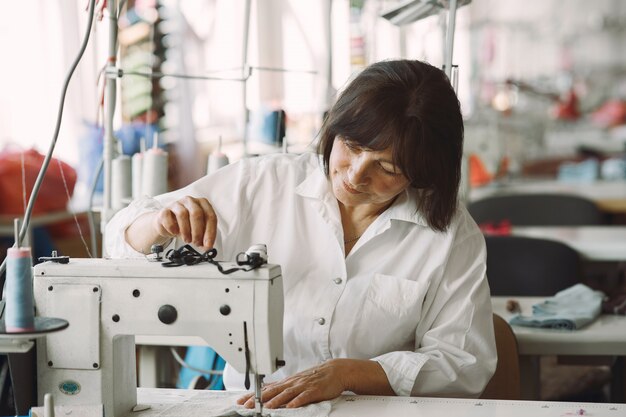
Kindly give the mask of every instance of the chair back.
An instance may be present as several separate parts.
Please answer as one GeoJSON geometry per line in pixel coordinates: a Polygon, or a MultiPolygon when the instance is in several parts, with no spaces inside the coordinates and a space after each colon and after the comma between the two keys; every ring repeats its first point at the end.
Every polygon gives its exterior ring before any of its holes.
{"type": "Polygon", "coordinates": [[[578,252],[564,243],[545,239],[515,236],[485,236],[487,252],[487,276],[492,296],[551,296],[560,291],[582,281],[582,261],[578,252]]]}
{"type": "Polygon", "coordinates": [[[480,397],[484,399],[515,400],[521,399],[521,391],[520,372],[517,341],[515,335],[510,326],[503,318],[494,313],[493,320],[498,360],[496,370],[490,381],[480,397]]]}
{"type": "Polygon", "coordinates": [[[492,196],[472,202],[468,205],[467,209],[477,224],[492,223],[498,223],[507,219],[513,226],[565,226],[598,225],[607,224],[602,212],[593,201],[580,196],[563,194],[511,194],[492,196]]]}

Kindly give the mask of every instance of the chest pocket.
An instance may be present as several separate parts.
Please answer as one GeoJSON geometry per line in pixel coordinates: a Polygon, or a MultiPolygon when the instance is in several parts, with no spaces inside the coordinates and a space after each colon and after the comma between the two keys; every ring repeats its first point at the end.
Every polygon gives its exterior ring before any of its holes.
{"type": "Polygon", "coordinates": [[[421,282],[417,282],[394,276],[381,274],[375,274],[366,292],[366,302],[371,304],[385,314],[401,319],[408,319],[410,316],[409,322],[416,323],[420,318],[424,299],[431,281],[421,282]]]}

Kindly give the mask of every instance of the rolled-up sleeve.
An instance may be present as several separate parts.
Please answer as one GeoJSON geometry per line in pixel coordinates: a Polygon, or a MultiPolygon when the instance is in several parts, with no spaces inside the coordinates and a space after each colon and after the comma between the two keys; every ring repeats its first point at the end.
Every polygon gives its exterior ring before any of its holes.
{"type": "Polygon", "coordinates": [[[439,284],[424,301],[422,318],[416,330],[416,346],[413,352],[398,351],[381,355],[373,359],[381,364],[395,393],[404,396],[430,396],[475,397],[481,394],[495,370],[497,358],[493,328],[492,310],[489,289],[486,277],[486,253],[484,239],[480,233],[474,233],[455,244],[451,249],[439,284]]]}
{"type": "Polygon", "coordinates": [[[126,242],[125,235],[125,230],[140,216],[149,212],[155,212],[161,209],[163,205],[155,199],[148,197],[143,197],[133,201],[128,207],[117,212],[107,224],[104,239],[105,253],[109,256],[115,258],[135,258],[144,257],[145,255],[135,250],[126,242]]]}

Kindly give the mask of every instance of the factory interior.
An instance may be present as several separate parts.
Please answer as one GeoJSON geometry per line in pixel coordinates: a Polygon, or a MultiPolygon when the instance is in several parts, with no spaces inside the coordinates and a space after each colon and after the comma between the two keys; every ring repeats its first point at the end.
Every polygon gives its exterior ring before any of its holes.
{"type": "Polygon", "coordinates": [[[429,413],[445,416],[626,416],[626,2],[619,0],[25,0],[7,3],[0,17],[0,41],[4,56],[0,77],[0,416],[176,417],[181,416],[413,416],[429,413]]]}

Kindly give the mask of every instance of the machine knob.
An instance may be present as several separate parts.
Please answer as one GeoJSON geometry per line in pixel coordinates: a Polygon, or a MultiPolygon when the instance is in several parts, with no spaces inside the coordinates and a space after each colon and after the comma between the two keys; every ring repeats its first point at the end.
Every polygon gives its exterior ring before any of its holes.
{"type": "Polygon", "coordinates": [[[162,254],[163,250],[164,250],[163,245],[157,244],[153,244],[150,249],[151,253],[150,254],[146,256],[147,260],[152,262],[161,261],[162,261],[163,257],[161,254],[162,254]]]}
{"type": "Polygon", "coordinates": [[[177,311],[175,307],[171,305],[166,305],[161,306],[158,311],[158,317],[161,322],[165,324],[171,324],[175,322],[177,318],[177,311]]]}
{"type": "Polygon", "coordinates": [[[151,247],[151,253],[158,255],[164,250],[163,245],[155,244],[154,243],[151,247]]]}
{"type": "Polygon", "coordinates": [[[229,315],[231,311],[231,309],[229,305],[221,305],[219,311],[220,309],[220,313],[225,316],[229,315]]]}

